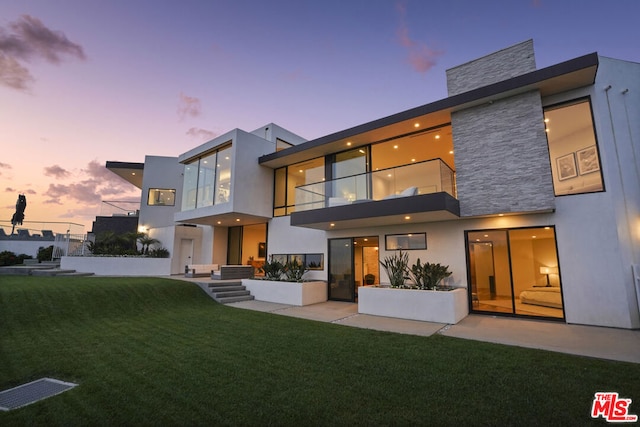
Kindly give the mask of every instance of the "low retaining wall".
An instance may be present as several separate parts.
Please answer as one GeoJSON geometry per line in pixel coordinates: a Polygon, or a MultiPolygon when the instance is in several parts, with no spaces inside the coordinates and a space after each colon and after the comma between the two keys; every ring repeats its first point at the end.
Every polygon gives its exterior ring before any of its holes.
{"type": "Polygon", "coordinates": [[[96,275],[109,276],[171,276],[171,258],[154,258],[132,257],[74,257],[64,256],[61,259],[60,269],[64,269],[75,270],[79,272],[88,272],[96,275]]]}
{"type": "Polygon", "coordinates": [[[381,316],[440,323],[455,324],[468,315],[467,292],[465,288],[460,288],[450,291],[419,290],[409,289],[386,288],[367,286],[359,288],[358,299],[358,313],[381,316]]]}
{"type": "Polygon", "coordinates": [[[249,290],[256,300],[300,306],[303,306],[327,301],[328,295],[327,283],[321,281],[307,282],[301,283],[250,279],[243,279],[242,284],[249,290]]]}

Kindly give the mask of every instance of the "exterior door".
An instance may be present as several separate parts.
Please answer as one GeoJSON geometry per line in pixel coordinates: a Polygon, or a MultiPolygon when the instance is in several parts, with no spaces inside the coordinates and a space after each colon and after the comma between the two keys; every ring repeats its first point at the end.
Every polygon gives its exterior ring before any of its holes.
{"type": "Polygon", "coordinates": [[[180,254],[181,266],[180,264],[181,271],[185,270],[187,265],[193,264],[193,239],[181,239],[180,250],[180,254]]]}
{"type": "Polygon", "coordinates": [[[228,232],[228,238],[227,265],[242,265],[242,250],[243,226],[236,226],[234,227],[229,227],[228,232]]]}
{"type": "Polygon", "coordinates": [[[330,300],[348,301],[351,302],[355,301],[354,261],[352,238],[329,239],[329,285],[328,296],[330,300]]]}

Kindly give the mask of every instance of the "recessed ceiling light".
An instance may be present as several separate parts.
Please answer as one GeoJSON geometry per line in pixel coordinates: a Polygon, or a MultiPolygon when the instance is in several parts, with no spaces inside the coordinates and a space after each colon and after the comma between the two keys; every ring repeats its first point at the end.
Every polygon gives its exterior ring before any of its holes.
{"type": "Polygon", "coordinates": [[[414,162],[417,160],[414,158],[410,160],[413,162],[414,162]]]}
{"type": "Polygon", "coordinates": [[[549,230],[551,228],[547,226],[548,227],[544,227],[545,230],[549,230]]]}
{"type": "Polygon", "coordinates": [[[394,147],[394,149],[398,149],[398,145],[394,145],[393,149],[394,147]]]}
{"type": "Polygon", "coordinates": [[[298,171],[301,173],[303,173],[303,170],[301,169],[298,171]]]}
{"type": "Polygon", "coordinates": [[[359,149],[358,151],[363,154],[365,154],[365,151],[363,149],[359,149]]]}
{"type": "Polygon", "coordinates": [[[497,215],[500,217],[503,217],[505,215],[502,213],[497,215]]]}
{"type": "Polygon", "coordinates": [[[134,176],[137,174],[134,172],[132,172],[132,175],[134,176]]]}
{"type": "Polygon", "coordinates": [[[330,226],[333,227],[336,225],[333,223],[331,223],[330,226]]]}
{"type": "Polygon", "coordinates": [[[451,150],[450,149],[449,154],[454,154],[454,152],[455,151],[451,150]]]}
{"type": "Polygon", "coordinates": [[[436,136],[435,134],[435,139],[440,139],[440,135],[438,133],[436,136]]]}
{"type": "Polygon", "coordinates": [[[238,218],[237,217],[236,222],[240,222],[240,219],[238,218]]]}
{"type": "Polygon", "coordinates": [[[420,124],[419,123],[415,123],[414,126],[416,128],[420,127],[420,124]]]}
{"type": "Polygon", "coordinates": [[[532,238],[534,239],[538,236],[535,235],[533,235],[532,238]]]}
{"type": "Polygon", "coordinates": [[[550,121],[549,118],[545,118],[544,121],[546,123],[548,123],[550,121]]]}
{"type": "Polygon", "coordinates": [[[412,218],[409,216],[405,216],[405,218],[404,216],[405,220],[409,220],[412,218]]]}
{"type": "Polygon", "coordinates": [[[351,142],[347,142],[346,144],[347,146],[351,146],[353,144],[351,142]]]}
{"type": "Polygon", "coordinates": [[[221,221],[217,221],[217,224],[221,224],[221,221]]]}

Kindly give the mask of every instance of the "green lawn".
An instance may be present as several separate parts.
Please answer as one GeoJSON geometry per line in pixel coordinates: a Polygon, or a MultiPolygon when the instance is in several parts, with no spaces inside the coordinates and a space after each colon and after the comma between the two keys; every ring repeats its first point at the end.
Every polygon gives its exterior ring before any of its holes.
{"type": "Polygon", "coordinates": [[[624,398],[632,398],[631,413],[640,414],[640,365],[604,361],[547,352],[463,340],[441,336],[421,337],[379,332],[238,309],[217,304],[193,284],[176,280],[149,278],[59,278],[0,276],[0,391],[45,376],[81,384],[69,392],[14,411],[0,413],[0,425],[389,425],[583,425],[591,423],[590,410],[595,391],[617,391],[624,398]]]}

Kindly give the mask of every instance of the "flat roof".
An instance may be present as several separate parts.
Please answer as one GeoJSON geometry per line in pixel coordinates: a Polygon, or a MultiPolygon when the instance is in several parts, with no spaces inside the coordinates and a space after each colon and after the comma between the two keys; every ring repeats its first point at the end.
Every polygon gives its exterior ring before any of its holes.
{"type": "Polygon", "coordinates": [[[594,84],[599,61],[597,53],[591,53],[574,59],[452,96],[360,125],[322,137],[276,152],[261,156],[258,163],[273,168],[277,168],[352,148],[386,140],[401,135],[407,135],[416,131],[413,123],[420,122],[420,129],[424,130],[450,122],[452,112],[464,109],[533,90],[539,90],[543,97],[594,84]]]}
{"type": "Polygon", "coordinates": [[[123,162],[113,161],[106,161],[106,168],[126,181],[132,184],[138,188],[142,189],[143,174],[144,168],[144,163],[123,162]]]}

